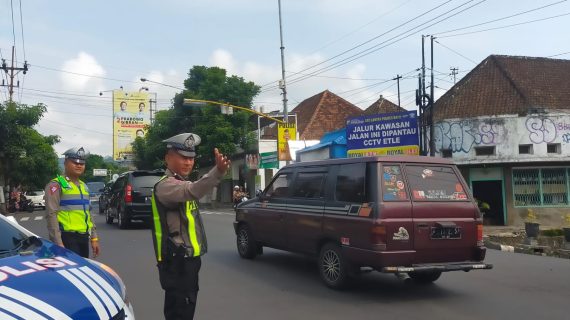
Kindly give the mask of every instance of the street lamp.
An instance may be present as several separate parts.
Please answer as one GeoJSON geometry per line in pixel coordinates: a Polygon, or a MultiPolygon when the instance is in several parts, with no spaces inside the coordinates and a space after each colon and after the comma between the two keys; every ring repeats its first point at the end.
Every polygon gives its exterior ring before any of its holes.
{"type": "MultiPolygon", "coordinates": [[[[116,90],[117,89],[111,89],[109,90],[104,90],[99,92],[99,95],[102,96],[103,96],[103,93],[108,92],[112,92],[116,90]]],[[[123,86],[120,86],[120,90],[122,91],[123,90],[123,86]]],[[[126,96],[126,93],[125,94],[126,96]]]]}
{"type": "Polygon", "coordinates": [[[237,106],[226,103],[207,100],[191,99],[183,99],[183,105],[188,106],[203,107],[209,104],[220,105],[218,106],[228,107],[256,114],[262,117],[270,119],[279,123],[285,123],[284,121],[277,119],[255,110],[244,107],[237,106]]]}
{"type": "Polygon", "coordinates": [[[159,82],[151,80],[144,78],[140,78],[140,81],[143,82],[148,82],[164,86],[169,87],[180,90],[184,90],[186,89],[182,88],[159,82]]]}

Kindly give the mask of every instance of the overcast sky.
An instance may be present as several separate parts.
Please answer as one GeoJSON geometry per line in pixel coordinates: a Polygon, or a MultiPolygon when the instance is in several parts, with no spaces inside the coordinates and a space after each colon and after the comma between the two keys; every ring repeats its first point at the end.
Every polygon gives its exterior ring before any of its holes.
{"type": "MultiPolygon", "coordinates": [[[[15,35],[17,61],[27,60],[31,66],[27,76],[19,75],[20,89],[15,91],[15,100],[28,104],[44,102],[49,111],[36,128],[42,133],[61,135],[61,142],[54,147],[59,154],[73,145],[81,145],[98,154],[112,155],[112,108],[110,92],[99,92],[113,89],[138,90],[144,85],[157,94],[159,110],[168,108],[176,89],[139,82],[141,77],[180,87],[190,68],[195,65],[218,66],[265,87],[255,101],[256,106],[264,106],[266,112],[282,108],[280,91],[275,88],[281,72],[277,0],[226,0],[48,1],[22,0],[23,40],[19,0],[14,0],[14,35],[10,0],[0,0],[0,50],[3,58],[10,58],[15,35]]],[[[282,0],[283,29],[290,110],[303,100],[326,89],[365,109],[382,94],[397,104],[396,75],[403,75],[400,85],[402,107],[414,111],[414,90],[417,86],[417,70],[421,65],[421,35],[437,35],[434,51],[436,98],[453,85],[450,68],[458,68],[457,81],[490,54],[570,58],[570,5],[569,1],[503,0],[438,0],[282,0]],[[493,29],[514,24],[520,25],[505,28],[493,29]]],[[[5,99],[7,90],[0,87],[0,99],[5,99]]],[[[425,48],[429,54],[429,37],[425,48]]]]}

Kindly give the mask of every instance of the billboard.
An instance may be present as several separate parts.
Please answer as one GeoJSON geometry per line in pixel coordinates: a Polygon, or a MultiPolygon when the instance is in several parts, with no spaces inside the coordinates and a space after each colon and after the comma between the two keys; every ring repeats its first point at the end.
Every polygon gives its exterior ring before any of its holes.
{"type": "Polygon", "coordinates": [[[144,127],[150,124],[150,110],[148,92],[125,92],[121,90],[113,90],[113,158],[116,160],[131,160],[133,155],[132,150],[132,144],[137,136],[144,137],[146,128],[144,127]]]}
{"type": "Polygon", "coordinates": [[[347,153],[348,157],[380,156],[391,155],[419,155],[419,134],[416,110],[404,112],[370,115],[351,118],[347,120],[346,132],[347,134],[347,153]]]}
{"type": "Polygon", "coordinates": [[[281,161],[289,161],[293,160],[291,156],[291,152],[289,144],[289,140],[297,140],[296,123],[278,123],[278,159],[281,161]]]}

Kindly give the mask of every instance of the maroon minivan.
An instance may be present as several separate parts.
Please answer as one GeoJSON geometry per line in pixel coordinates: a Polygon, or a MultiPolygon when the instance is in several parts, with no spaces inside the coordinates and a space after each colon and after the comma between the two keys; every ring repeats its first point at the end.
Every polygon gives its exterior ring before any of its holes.
{"type": "Polygon", "coordinates": [[[442,272],[463,270],[491,269],[492,265],[483,263],[486,251],[482,240],[483,232],[481,215],[465,182],[455,165],[447,159],[415,156],[400,157],[374,157],[341,159],[296,163],[282,168],[261,195],[237,206],[234,226],[237,237],[237,249],[241,257],[251,259],[262,252],[263,246],[317,256],[322,279],[329,287],[340,288],[346,285],[350,277],[367,267],[386,273],[407,274],[418,283],[430,283],[438,279],[442,272]]]}

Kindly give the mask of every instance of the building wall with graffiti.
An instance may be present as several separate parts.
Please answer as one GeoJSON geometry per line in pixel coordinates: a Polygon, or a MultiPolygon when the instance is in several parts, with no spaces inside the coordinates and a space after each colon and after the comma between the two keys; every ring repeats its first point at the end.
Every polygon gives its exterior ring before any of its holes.
{"type": "MultiPolygon", "coordinates": [[[[482,117],[466,119],[450,119],[436,123],[434,129],[435,151],[438,156],[452,157],[457,164],[490,163],[549,161],[559,161],[563,158],[567,158],[570,154],[570,113],[546,113],[544,114],[534,114],[522,117],[515,115],[507,115],[488,117],[482,117]],[[492,154],[482,155],[476,150],[483,147],[494,147],[492,154]],[[519,148],[522,145],[530,146],[531,153],[521,154],[519,148]]],[[[487,153],[491,150],[487,148],[487,153]]]]}

